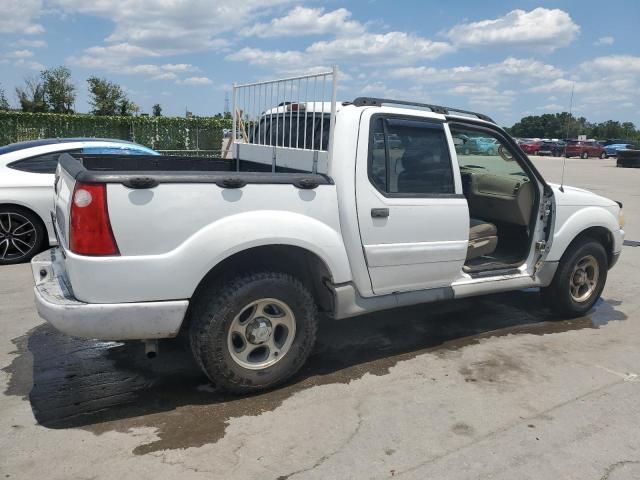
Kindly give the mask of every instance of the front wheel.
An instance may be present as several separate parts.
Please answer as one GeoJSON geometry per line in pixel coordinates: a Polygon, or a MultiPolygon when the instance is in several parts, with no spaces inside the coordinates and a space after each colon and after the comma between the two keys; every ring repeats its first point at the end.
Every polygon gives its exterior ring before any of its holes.
{"type": "Polygon", "coordinates": [[[279,385],[296,373],[305,362],[314,346],[317,329],[317,310],[313,297],[301,282],[288,274],[273,272],[262,272],[239,276],[225,283],[203,288],[195,299],[191,314],[190,341],[195,360],[214,384],[220,389],[239,394],[258,391],[279,385]]]}
{"type": "Polygon", "coordinates": [[[587,159],[588,158],[588,154],[587,152],[583,152],[581,155],[582,160],[583,159],[587,159]]]}
{"type": "Polygon", "coordinates": [[[600,155],[600,159],[606,159],[608,157],[606,153],[607,152],[602,152],[600,155]]]}
{"type": "Polygon", "coordinates": [[[566,318],[571,318],[584,315],[591,309],[601,295],[607,278],[608,264],[606,252],[602,244],[592,239],[588,238],[580,241],[569,247],[562,258],[551,285],[540,290],[548,306],[556,313],[566,318]]]}

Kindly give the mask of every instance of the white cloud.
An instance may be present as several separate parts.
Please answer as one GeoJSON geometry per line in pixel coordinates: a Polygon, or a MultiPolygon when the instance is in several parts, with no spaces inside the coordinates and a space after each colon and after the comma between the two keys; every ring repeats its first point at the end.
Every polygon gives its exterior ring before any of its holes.
{"type": "Polygon", "coordinates": [[[34,56],[34,54],[32,51],[25,49],[21,50],[17,50],[10,52],[5,55],[7,58],[24,59],[29,58],[34,56]]]}
{"type": "Polygon", "coordinates": [[[165,64],[135,63],[134,60],[141,58],[155,58],[161,56],[153,50],[126,43],[121,43],[107,46],[96,46],[85,49],[82,55],[67,58],[67,62],[71,65],[82,67],[91,70],[103,70],[114,73],[146,76],[153,80],[179,80],[178,73],[199,71],[194,65],[184,63],[176,64],[165,64]]]}
{"type": "MultiPolygon", "coordinates": [[[[459,97],[472,107],[489,111],[509,112],[510,108],[521,95],[522,87],[551,81],[562,77],[564,72],[555,66],[531,59],[508,57],[502,62],[483,65],[461,66],[441,69],[429,66],[409,67],[404,67],[389,71],[388,76],[395,79],[409,82],[414,85],[420,85],[427,90],[435,97],[450,96],[459,97]]],[[[435,103],[442,102],[436,99],[435,103]]]]}
{"type": "Polygon", "coordinates": [[[450,44],[443,42],[436,42],[420,37],[408,34],[404,32],[395,31],[382,34],[368,33],[354,37],[337,38],[333,40],[316,42],[306,49],[306,53],[331,61],[346,60],[357,60],[359,64],[393,64],[414,63],[422,60],[433,59],[453,50],[450,44]]]}
{"type": "Polygon", "coordinates": [[[499,18],[460,24],[455,26],[445,34],[455,46],[468,47],[495,46],[520,46],[529,47],[540,50],[552,50],[570,44],[579,32],[581,27],[575,24],[568,13],[559,9],[548,9],[540,7],[528,12],[520,9],[514,10],[499,18]]]}
{"type": "Polygon", "coordinates": [[[22,58],[17,60],[16,60],[13,65],[20,68],[26,68],[31,70],[40,71],[44,70],[46,67],[42,64],[36,61],[31,60],[27,60],[22,58]]]}
{"type": "Polygon", "coordinates": [[[185,79],[177,82],[180,84],[187,85],[209,85],[213,83],[213,81],[207,77],[189,77],[185,79]]]}
{"type": "Polygon", "coordinates": [[[566,108],[559,104],[555,103],[551,103],[543,106],[537,107],[537,110],[548,111],[558,112],[567,110],[566,109],[566,108]]]}
{"type": "Polygon", "coordinates": [[[432,84],[448,84],[449,86],[459,84],[485,84],[495,86],[507,80],[528,83],[562,77],[563,71],[555,66],[531,59],[523,59],[508,57],[503,62],[484,65],[468,66],[461,66],[443,69],[423,66],[417,67],[405,67],[390,71],[389,75],[394,78],[410,80],[415,83],[432,84]]]}
{"type": "Polygon", "coordinates": [[[42,33],[44,29],[40,24],[34,23],[34,19],[40,15],[43,7],[42,0],[3,0],[0,16],[0,33],[20,33],[29,35],[42,33]]]}
{"type": "Polygon", "coordinates": [[[47,46],[47,42],[43,40],[37,40],[21,39],[17,41],[10,44],[12,45],[10,46],[17,47],[41,48],[42,48],[47,46]]]}
{"type": "Polygon", "coordinates": [[[65,12],[70,14],[79,13],[105,18],[115,23],[115,29],[106,39],[108,43],[129,44],[148,49],[157,54],[167,55],[222,48],[227,47],[228,41],[223,37],[228,33],[237,31],[270,7],[291,2],[291,0],[220,0],[214,2],[207,0],[187,0],[181,1],[159,0],[98,0],[90,2],[83,0],[53,0],[65,12]]]}
{"type": "Polygon", "coordinates": [[[566,76],[532,87],[528,91],[532,93],[562,93],[568,100],[570,91],[574,91],[574,110],[580,110],[588,112],[598,108],[609,108],[613,105],[618,107],[635,101],[636,93],[640,88],[640,57],[625,55],[613,55],[595,58],[579,65],[571,76],[566,76]]]}
{"type": "Polygon", "coordinates": [[[601,37],[593,44],[596,46],[613,45],[615,41],[615,38],[611,36],[603,36],[605,37],[601,37]]]}
{"type": "Polygon", "coordinates": [[[297,6],[283,17],[273,19],[268,23],[258,23],[240,32],[245,36],[255,36],[263,38],[331,34],[340,35],[352,35],[364,33],[364,26],[356,21],[350,20],[351,12],[343,8],[325,13],[324,8],[310,8],[297,6]]]}
{"type": "Polygon", "coordinates": [[[605,72],[609,71],[633,73],[634,72],[640,72],[640,57],[628,55],[613,55],[609,56],[598,57],[593,60],[584,63],[581,67],[585,70],[588,70],[592,68],[598,69],[605,72]]]}
{"type": "Polygon", "coordinates": [[[307,71],[312,67],[352,61],[362,65],[411,64],[421,61],[435,58],[451,51],[452,47],[444,42],[435,42],[402,32],[391,32],[384,34],[378,34],[366,33],[352,37],[341,37],[326,41],[315,42],[304,50],[273,51],[246,47],[227,56],[227,60],[238,61],[244,61],[254,65],[272,66],[276,70],[290,70],[307,71]]]}

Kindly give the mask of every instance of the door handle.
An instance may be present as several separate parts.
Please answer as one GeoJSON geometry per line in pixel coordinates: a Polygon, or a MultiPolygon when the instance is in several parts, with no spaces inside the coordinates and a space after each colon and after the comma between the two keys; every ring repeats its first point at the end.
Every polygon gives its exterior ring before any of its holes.
{"type": "Polygon", "coordinates": [[[371,217],[374,218],[387,218],[389,215],[389,209],[387,208],[372,208],[371,211],[371,217]]]}

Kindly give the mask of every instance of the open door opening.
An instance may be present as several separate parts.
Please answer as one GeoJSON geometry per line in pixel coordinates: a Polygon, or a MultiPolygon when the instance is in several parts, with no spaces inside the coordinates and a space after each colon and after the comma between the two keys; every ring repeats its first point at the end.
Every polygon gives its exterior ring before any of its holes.
{"type": "Polygon", "coordinates": [[[504,143],[490,131],[463,126],[451,125],[451,130],[457,154],[463,189],[469,208],[470,221],[469,232],[469,245],[463,270],[468,273],[505,269],[518,267],[526,261],[532,245],[532,235],[539,196],[536,180],[518,160],[504,143]]]}

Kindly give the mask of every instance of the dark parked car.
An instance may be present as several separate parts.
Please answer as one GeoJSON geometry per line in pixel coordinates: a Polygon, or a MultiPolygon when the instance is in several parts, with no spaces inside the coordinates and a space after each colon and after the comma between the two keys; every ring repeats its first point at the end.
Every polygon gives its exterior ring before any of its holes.
{"type": "Polygon", "coordinates": [[[565,153],[567,158],[576,156],[584,159],[591,157],[607,158],[607,154],[603,146],[596,141],[588,141],[568,140],[565,153]]]}
{"type": "Polygon", "coordinates": [[[617,167],[640,168],[640,150],[625,149],[618,152],[616,164],[617,167]]]}
{"type": "Polygon", "coordinates": [[[566,143],[563,141],[542,141],[539,146],[537,155],[546,155],[558,157],[563,155],[565,150],[566,143]]]}

